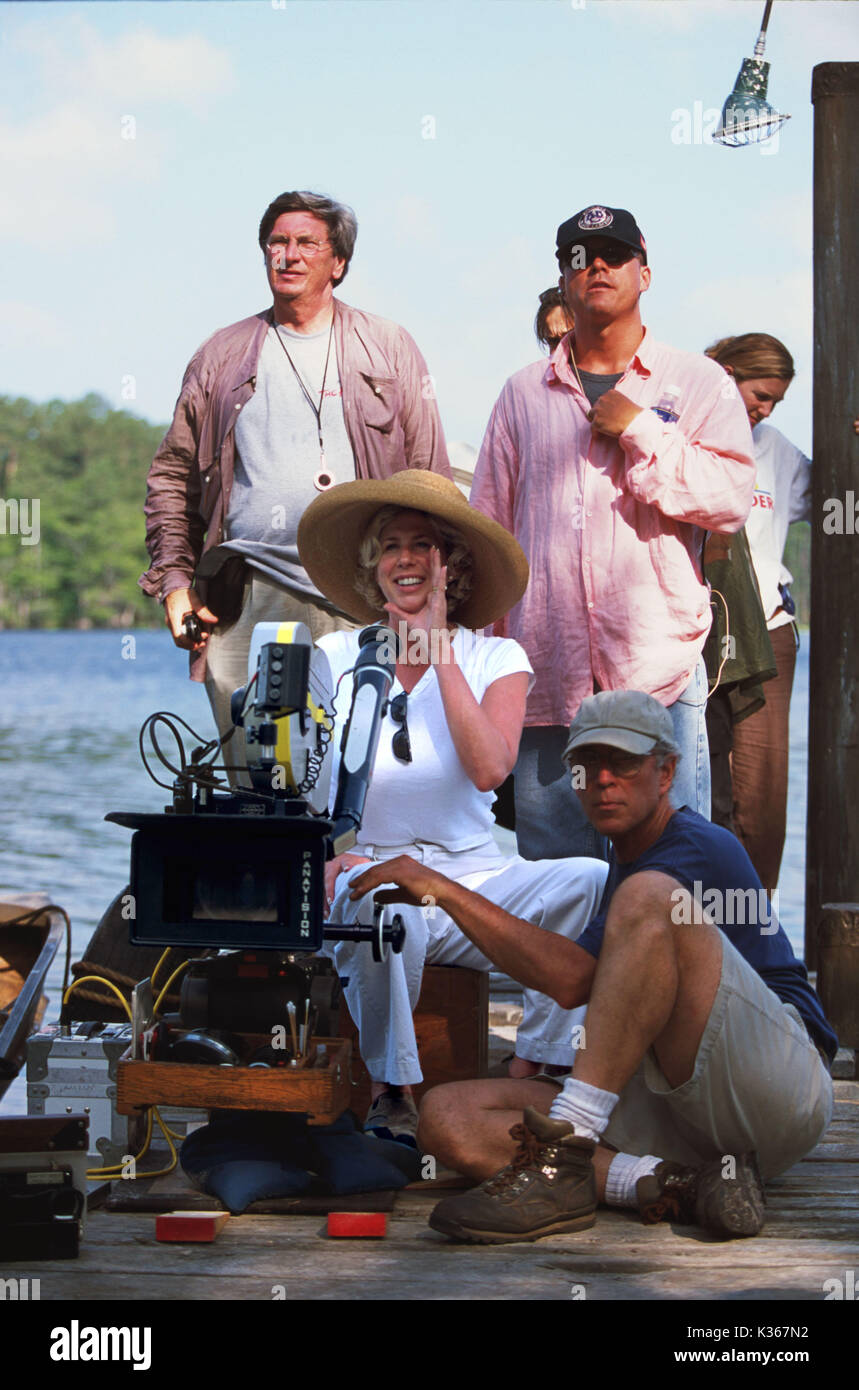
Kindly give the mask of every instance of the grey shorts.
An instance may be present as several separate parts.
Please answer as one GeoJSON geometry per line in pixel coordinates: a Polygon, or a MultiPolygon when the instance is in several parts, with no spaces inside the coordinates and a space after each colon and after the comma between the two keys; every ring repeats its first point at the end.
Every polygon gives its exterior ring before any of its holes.
{"type": "Polygon", "coordinates": [[[693,1165],[755,1149],[763,1177],[771,1178],[793,1166],[816,1146],[830,1122],[833,1103],[832,1079],[795,1006],[783,1003],[724,936],[721,979],[689,1081],[672,1090],[651,1049],[622,1093],[603,1138],[620,1151],[642,1156],[648,1154],[693,1165]]]}

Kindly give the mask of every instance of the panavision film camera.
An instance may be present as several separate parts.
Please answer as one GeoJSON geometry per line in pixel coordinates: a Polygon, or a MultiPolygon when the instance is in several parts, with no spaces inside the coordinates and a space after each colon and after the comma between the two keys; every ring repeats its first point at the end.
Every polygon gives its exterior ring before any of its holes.
{"type": "MultiPolygon", "coordinates": [[[[183,979],[178,1027],[204,1036],[196,1060],[231,1060],[207,1044],[224,1040],[223,1030],[265,1033],[288,1013],[299,1023],[298,1038],[309,1040],[322,972],[338,987],[327,961],[308,960],[327,941],[369,941],[376,959],[401,950],[406,933],[399,915],[376,905],[372,921],[348,926],[324,922],[326,861],[355,844],[394,672],[396,636],[382,624],[361,632],[360,651],[351,674],[351,708],[341,741],[339,772],[333,811],[328,814],[332,769],[335,697],[327,655],[313,645],[309,630],[301,623],[264,623],[255,627],[250,650],[248,684],[232,696],[233,731],[223,739],[199,745],[187,760],[175,716],[152,715],[140,732],[141,753],[150,773],[143,741],[148,730],[154,751],[173,776],[173,800],[163,814],[112,812],[105,819],[132,829],[131,891],[135,907],[129,935],[134,945],[238,949],[235,954],[192,962],[183,979]],[[155,734],[161,723],[169,729],[181,750],[178,767],[167,759],[155,734]],[[233,790],[219,773],[233,770],[233,790]]],[[[135,1043],[152,1018],[146,988],[136,990],[135,1043]]],[[[336,699],[349,698],[348,673],[336,699]]]]}

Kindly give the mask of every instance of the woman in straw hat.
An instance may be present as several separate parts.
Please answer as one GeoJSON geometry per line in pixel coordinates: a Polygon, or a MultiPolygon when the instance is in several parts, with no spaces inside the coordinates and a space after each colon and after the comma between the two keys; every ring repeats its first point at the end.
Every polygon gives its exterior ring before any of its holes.
{"type": "MultiPolygon", "coordinates": [[[[532,671],[524,650],[513,640],[474,633],[501,617],[520,599],[529,578],[526,558],[512,534],[470,507],[454,483],[425,470],[405,470],[389,479],[343,483],[317,498],[301,520],[297,539],[302,561],[318,589],[352,618],[365,623],[387,621],[399,635],[399,656],[355,853],[342,855],[329,863],[326,885],[331,921],[372,920],[372,901],[350,902],[348,885],[358,866],[404,853],[413,855],[514,913],[575,939],[597,910],[606,873],[604,863],[583,859],[528,862],[502,855],[493,836],[492,794],[515,764],[532,671]]],[[[413,1144],[418,1119],[410,1088],[422,1080],[412,1020],[425,961],[487,969],[492,965],[439,909],[401,906],[407,936],[404,951],[377,965],[367,944],[337,943],[329,949],[340,975],[348,977],[346,1000],[359,1031],[360,1049],[373,1083],[367,1132],[413,1144]]],[[[577,1017],[540,994],[527,990],[511,1075],[529,1075],[548,1065],[569,1067],[573,1061],[572,1030],[577,1017]]],[[[360,647],[356,631],[327,634],[318,642],[329,658],[334,683],[353,667],[360,647]]],[[[341,725],[349,711],[342,692],[335,718],[341,725]]]]}

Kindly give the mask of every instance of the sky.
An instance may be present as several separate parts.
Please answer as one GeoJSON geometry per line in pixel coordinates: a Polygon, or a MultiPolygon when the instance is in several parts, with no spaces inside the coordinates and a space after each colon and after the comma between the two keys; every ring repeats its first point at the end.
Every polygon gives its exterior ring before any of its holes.
{"type": "Polygon", "coordinates": [[[645,233],[654,278],[641,310],[655,337],[693,351],[726,334],[763,330],[782,338],[795,356],[798,376],[772,421],[807,453],[811,453],[813,65],[859,58],[859,4],[846,0],[776,0],[768,29],[769,101],[792,116],[770,144],[730,150],[711,142],[708,132],[757,36],[763,4],[737,0],[203,0],[198,3],[0,4],[0,170],[0,394],[71,400],[92,391],[154,423],[168,422],[188,358],[212,331],[269,305],[256,227],[267,203],[284,189],[311,188],[354,206],[360,223],[356,254],[339,295],[348,302],[406,325],[429,362],[448,439],[478,447],[492,406],[507,376],[540,355],[531,330],[538,293],[557,280],[553,241],[558,224],[590,203],[628,207],[645,233]]]}

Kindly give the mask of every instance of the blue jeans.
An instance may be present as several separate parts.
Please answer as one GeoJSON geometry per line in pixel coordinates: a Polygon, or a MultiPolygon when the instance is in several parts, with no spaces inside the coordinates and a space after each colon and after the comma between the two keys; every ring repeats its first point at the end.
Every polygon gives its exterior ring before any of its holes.
{"type": "Polygon", "coordinates": [[[709,749],[706,726],[706,710],[708,682],[705,664],[702,656],[687,687],[669,709],[674,727],[674,735],[682,756],[676,767],[671,793],[672,804],[678,808],[684,805],[710,819],[711,779],[709,749]]]}
{"type": "MultiPolygon", "coordinates": [[[[588,821],[561,757],[569,735],[565,725],[524,728],[514,775],[517,843],[519,854],[526,859],[579,857],[607,858],[607,844],[588,821]]],[[[705,664],[701,658],[686,689],[669,709],[681,756],[676,768],[671,796],[674,806],[685,805],[710,819],[710,767],[705,715],[708,685],[705,664]]]]}

